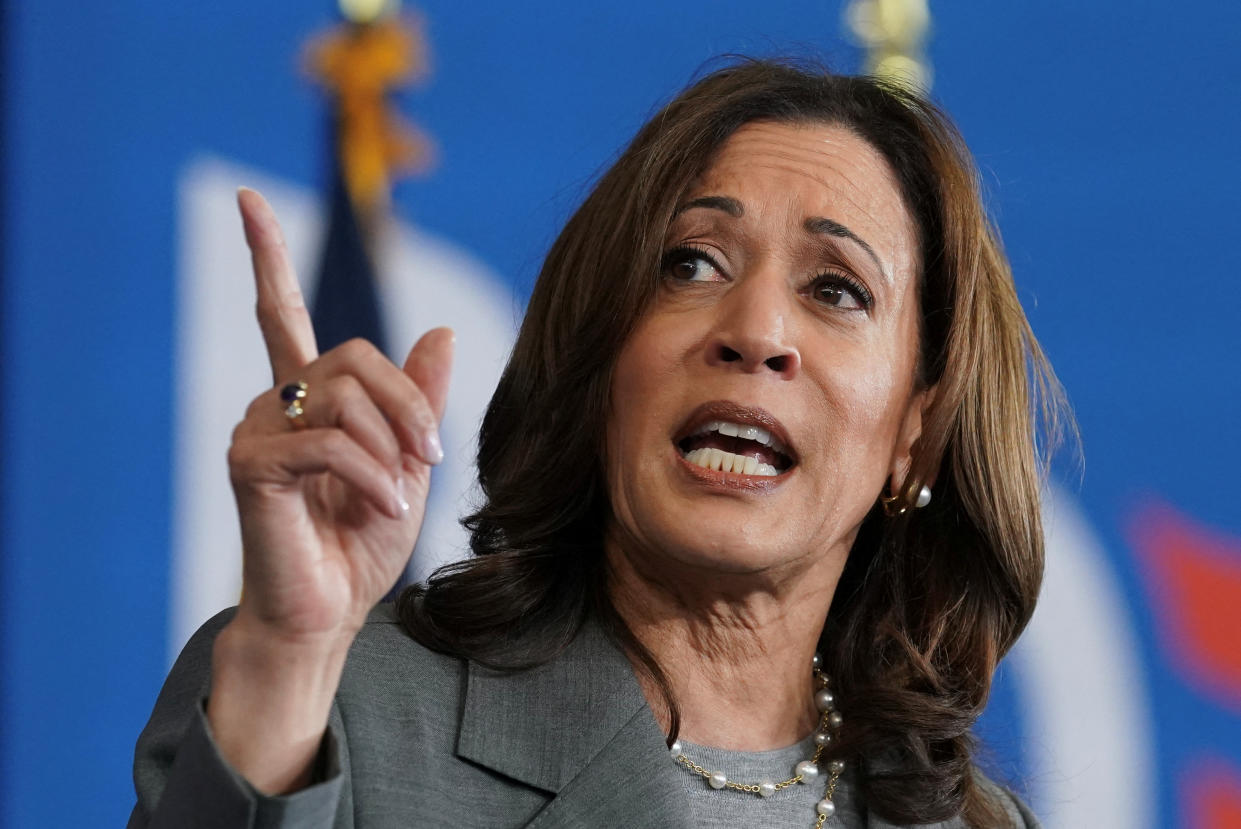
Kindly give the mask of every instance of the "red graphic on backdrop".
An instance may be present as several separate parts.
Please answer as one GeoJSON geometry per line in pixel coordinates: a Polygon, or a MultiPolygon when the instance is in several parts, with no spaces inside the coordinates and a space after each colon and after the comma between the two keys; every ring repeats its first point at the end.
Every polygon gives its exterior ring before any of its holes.
{"type": "MultiPolygon", "coordinates": [[[[1209,695],[1220,699],[1227,707],[1241,711],[1241,648],[1237,644],[1241,627],[1241,540],[1207,530],[1163,503],[1148,507],[1131,525],[1131,540],[1146,566],[1142,569],[1160,617],[1158,627],[1168,659],[1182,671],[1185,678],[1209,695]]],[[[1236,826],[1241,829],[1241,824],[1202,824],[1236,826]]]]}
{"type": "Polygon", "coordinates": [[[1192,771],[1181,775],[1181,796],[1188,819],[1187,826],[1196,829],[1241,829],[1241,772],[1220,760],[1199,761],[1192,767],[1192,771]]]}

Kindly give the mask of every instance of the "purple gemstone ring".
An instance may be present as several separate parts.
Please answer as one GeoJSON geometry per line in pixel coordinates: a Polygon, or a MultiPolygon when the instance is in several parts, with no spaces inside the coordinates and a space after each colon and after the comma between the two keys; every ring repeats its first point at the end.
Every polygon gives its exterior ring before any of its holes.
{"type": "Polygon", "coordinates": [[[304,418],[304,402],[307,395],[308,387],[307,382],[299,381],[283,386],[280,390],[280,399],[285,406],[284,411],[285,416],[291,421],[295,428],[304,428],[306,424],[304,418]]]}

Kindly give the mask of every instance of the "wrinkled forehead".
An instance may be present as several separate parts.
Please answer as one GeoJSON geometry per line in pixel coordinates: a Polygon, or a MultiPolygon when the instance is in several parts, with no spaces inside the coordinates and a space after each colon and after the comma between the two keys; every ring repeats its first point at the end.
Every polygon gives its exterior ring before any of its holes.
{"type": "Polygon", "coordinates": [[[912,273],[917,261],[916,228],[893,170],[879,151],[850,129],[837,125],[766,122],[753,122],[740,127],[723,145],[691,185],[683,201],[714,195],[731,197],[741,202],[747,217],[770,226],[799,226],[809,217],[824,217],[848,227],[870,243],[890,273],[912,273]]]}

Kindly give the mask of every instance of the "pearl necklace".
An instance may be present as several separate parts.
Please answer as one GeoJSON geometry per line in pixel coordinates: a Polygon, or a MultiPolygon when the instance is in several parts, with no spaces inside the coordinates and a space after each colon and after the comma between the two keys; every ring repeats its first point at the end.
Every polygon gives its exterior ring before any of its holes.
{"type": "MultiPolygon", "coordinates": [[[[800,783],[809,783],[820,774],[819,766],[824,750],[832,741],[834,732],[843,725],[843,717],[836,709],[834,696],[829,688],[830,680],[821,670],[822,658],[818,653],[814,655],[812,669],[817,690],[814,696],[816,706],[820,713],[818,728],[813,736],[815,747],[813,756],[796,764],[792,777],[779,782],[766,780],[756,784],[732,781],[721,771],[711,771],[695,763],[684,754],[681,740],[674,741],[670,748],[673,761],[688,772],[703,777],[713,790],[729,789],[768,798],[778,791],[800,783]]],[[[836,808],[832,798],[845,765],[843,760],[832,760],[827,763],[828,780],[824,798],[816,804],[816,821],[813,829],[822,829],[826,821],[835,814],[836,808]]]]}

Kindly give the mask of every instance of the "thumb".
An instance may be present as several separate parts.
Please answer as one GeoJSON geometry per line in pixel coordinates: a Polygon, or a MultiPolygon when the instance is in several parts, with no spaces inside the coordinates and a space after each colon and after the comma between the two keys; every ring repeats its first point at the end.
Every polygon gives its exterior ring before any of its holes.
{"type": "Polygon", "coordinates": [[[412,348],[402,368],[422,391],[434,413],[437,421],[442,421],[445,409],[454,351],[455,334],[450,328],[436,328],[425,333],[412,348]]]}

